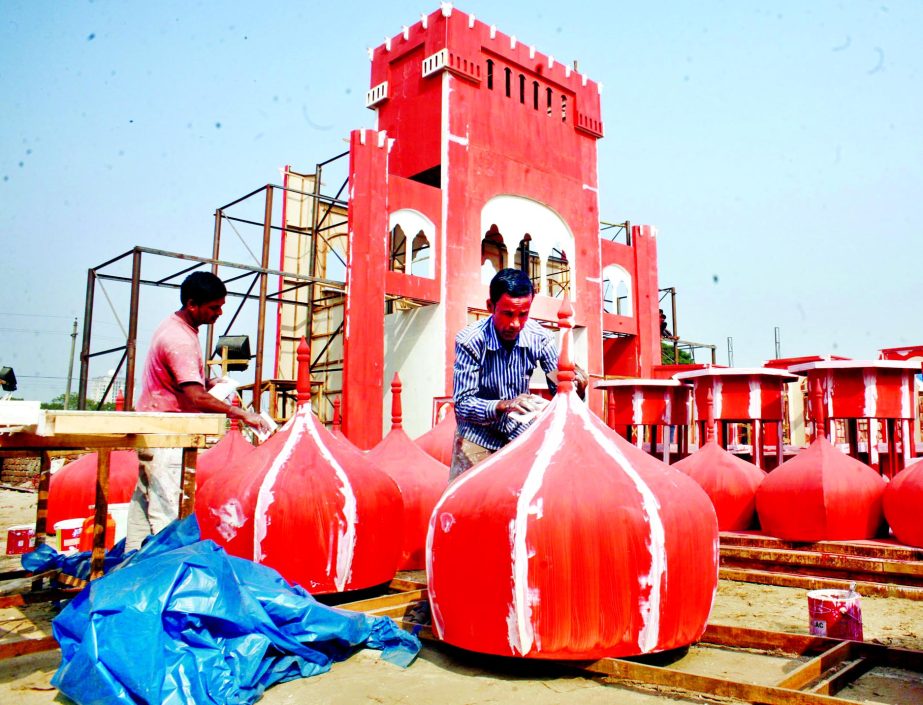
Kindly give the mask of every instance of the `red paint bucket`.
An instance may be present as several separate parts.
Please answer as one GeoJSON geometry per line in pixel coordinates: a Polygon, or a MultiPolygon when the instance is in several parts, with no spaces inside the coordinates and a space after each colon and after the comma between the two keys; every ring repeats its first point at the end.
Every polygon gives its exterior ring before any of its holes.
{"type": "Polygon", "coordinates": [[[34,525],[18,525],[9,527],[7,534],[6,555],[12,555],[23,554],[33,550],[35,543],[35,534],[34,525]]]}
{"type": "Polygon", "coordinates": [[[862,620],[860,598],[857,592],[849,590],[816,590],[808,592],[809,623],[811,635],[850,640],[863,640],[862,620]]]}

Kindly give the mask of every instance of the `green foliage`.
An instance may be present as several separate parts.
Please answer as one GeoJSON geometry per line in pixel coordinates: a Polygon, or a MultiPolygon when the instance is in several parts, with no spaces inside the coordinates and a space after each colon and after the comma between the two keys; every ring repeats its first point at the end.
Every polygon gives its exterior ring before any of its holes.
{"type": "MultiPolygon", "coordinates": [[[[672,343],[662,341],[662,360],[661,364],[668,365],[676,364],[678,363],[674,363],[674,349],[672,343]]],[[[687,351],[679,348],[679,360],[678,364],[690,364],[694,363],[695,361],[691,354],[687,351]]]]}
{"type": "MultiPolygon", "coordinates": [[[[62,393],[48,402],[43,402],[40,408],[50,410],[64,410],[64,394],[62,393]]],[[[72,394],[68,401],[68,410],[77,410],[77,394],[72,394]]],[[[115,411],[115,406],[114,402],[106,402],[97,410],[104,411],[115,411]]],[[[87,405],[87,410],[96,411],[97,403],[88,400],[87,405]]]]}

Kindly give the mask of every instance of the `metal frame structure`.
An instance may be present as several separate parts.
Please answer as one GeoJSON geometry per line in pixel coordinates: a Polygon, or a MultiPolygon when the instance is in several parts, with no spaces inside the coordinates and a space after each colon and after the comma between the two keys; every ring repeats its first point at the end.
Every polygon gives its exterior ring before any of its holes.
{"type": "MultiPolygon", "coordinates": [[[[273,200],[276,191],[290,191],[313,200],[313,222],[319,226],[311,229],[310,271],[315,272],[317,238],[323,238],[325,220],[334,206],[346,207],[346,202],[338,199],[346,183],[333,198],[320,193],[320,174],[324,165],[342,157],[346,152],[316,166],[315,192],[311,193],[272,184],[267,184],[217,209],[211,258],[153,248],[137,246],[88,270],[78,394],[78,409],[86,409],[90,362],[93,358],[121,352],[121,358],[97,408],[104,403],[123,368],[125,376],[125,409],[133,408],[134,398],[139,305],[141,286],[150,286],[179,289],[179,277],[206,266],[215,274],[222,268],[237,270],[238,274],[224,280],[228,288],[228,298],[240,299],[226,326],[224,336],[229,333],[245,305],[252,301],[257,302],[257,331],[254,354],[253,389],[261,390],[266,346],[265,333],[267,303],[311,308],[315,302],[313,285],[318,284],[328,290],[345,293],[345,283],[312,275],[284,271],[268,266],[273,232],[287,233],[287,227],[272,224],[273,200]],[[95,351],[92,344],[94,304],[97,282],[112,281],[130,284],[129,316],[125,344],[95,351]],[[260,228],[262,233],[261,256],[257,266],[220,259],[222,221],[243,223],[260,228]],[[141,275],[144,254],[191,263],[166,276],[156,279],[145,279],[141,275]],[[229,215],[227,210],[263,193],[264,219],[260,222],[229,215]],[[111,268],[131,257],[131,275],[127,276],[112,273],[111,268]],[[309,286],[310,295],[307,302],[297,300],[291,294],[304,286],[309,286]],[[279,289],[269,291],[269,276],[279,276],[279,289]],[[243,290],[232,286],[239,282],[247,285],[243,290]],[[283,285],[286,280],[295,284],[283,285]]],[[[206,336],[206,350],[211,351],[215,339],[213,327],[209,325],[206,336]]],[[[254,390],[253,408],[260,412],[260,394],[254,390]]],[[[310,337],[312,316],[308,314],[305,335],[310,337]]]]}

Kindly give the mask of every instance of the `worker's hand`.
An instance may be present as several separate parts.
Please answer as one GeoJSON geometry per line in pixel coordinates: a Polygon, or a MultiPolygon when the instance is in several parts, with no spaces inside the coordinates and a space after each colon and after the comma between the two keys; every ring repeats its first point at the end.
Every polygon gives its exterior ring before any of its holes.
{"type": "Polygon", "coordinates": [[[526,393],[518,396],[510,400],[501,400],[497,405],[497,410],[499,414],[515,413],[526,414],[541,408],[543,400],[538,396],[526,393]]]}
{"type": "Polygon", "coordinates": [[[574,380],[575,390],[580,398],[584,398],[586,389],[589,379],[587,372],[578,365],[575,364],[575,378],[574,380]]]}
{"type": "Polygon", "coordinates": [[[267,421],[259,414],[252,412],[244,412],[242,419],[247,425],[253,428],[261,434],[265,434],[270,432],[271,428],[267,421]]]}

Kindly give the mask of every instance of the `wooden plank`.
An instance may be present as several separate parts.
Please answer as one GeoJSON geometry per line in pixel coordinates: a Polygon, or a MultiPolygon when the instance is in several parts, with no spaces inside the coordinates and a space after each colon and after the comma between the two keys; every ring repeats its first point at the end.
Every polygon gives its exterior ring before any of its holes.
{"type": "Polygon", "coordinates": [[[882,559],[869,557],[784,549],[737,547],[721,547],[720,554],[722,559],[732,559],[736,561],[753,561],[826,570],[846,571],[852,573],[872,574],[891,577],[904,576],[923,580],[923,562],[882,559]]]}
{"type": "Polygon", "coordinates": [[[621,659],[607,658],[582,666],[582,670],[612,678],[651,685],[672,687],[706,695],[733,698],[747,702],[768,705],[843,705],[844,701],[838,698],[788,689],[729,680],[715,677],[684,672],[668,668],[653,666],[638,662],[621,659]]]}
{"type": "Polygon", "coordinates": [[[409,612],[424,605],[429,604],[424,600],[420,600],[394,606],[375,609],[365,611],[369,616],[390,617],[394,620],[399,621],[407,616],[409,612]]]}
{"type": "Polygon", "coordinates": [[[222,414],[166,413],[148,412],[100,412],[78,411],[56,411],[45,413],[44,423],[39,427],[38,434],[43,436],[91,434],[95,435],[128,434],[156,434],[179,435],[185,434],[206,435],[223,435],[225,431],[226,417],[222,414]]]}
{"type": "Polygon", "coordinates": [[[106,524],[107,523],[111,451],[107,449],[101,449],[97,456],[97,465],[95,499],[95,512],[93,528],[92,551],[90,569],[90,581],[103,576],[104,561],[106,552],[105,542],[106,524]]]}
{"type": "Polygon", "coordinates": [[[853,653],[853,642],[842,642],[803,664],[791,672],[783,679],[776,683],[776,687],[800,690],[808,684],[818,679],[831,669],[850,659],[853,653]]]}
{"type": "Polygon", "coordinates": [[[24,574],[11,577],[0,582],[0,596],[7,596],[31,590],[34,583],[43,579],[52,577],[58,573],[58,570],[49,570],[35,575],[24,571],[16,571],[24,574]]]}
{"type": "Polygon", "coordinates": [[[47,589],[45,590],[33,591],[9,595],[0,597],[0,608],[21,607],[28,605],[39,604],[73,598],[80,591],[77,589],[47,589]]]}
{"type": "Polygon", "coordinates": [[[874,667],[874,663],[871,659],[865,658],[859,658],[849,663],[843,668],[831,674],[812,687],[809,692],[832,696],[847,686],[855,681],[874,667]]]}
{"type": "Polygon", "coordinates": [[[798,656],[822,654],[841,642],[832,638],[782,632],[776,632],[751,628],[713,624],[709,624],[700,641],[707,644],[732,648],[745,648],[765,651],[771,653],[798,656]]]}
{"type": "Polygon", "coordinates": [[[43,436],[27,433],[17,433],[8,436],[0,435],[0,448],[10,448],[29,449],[36,451],[43,449],[85,449],[94,450],[102,448],[117,449],[142,448],[183,448],[188,447],[203,448],[207,446],[207,435],[190,433],[184,434],[118,434],[114,435],[66,434],[51,436],[43,436]]]}
{"type": "Polygon", "coordinates": [[[427,589],[419,589],[376,597],[338,605],[337,608],[352,611],[366,611],[373,610],[385,607],[392,607],[398,605],[405,605],[411,602],[429,599],[427,589]]]}
{"type": "Polygon", "coordinates": [[[6,659],[28,654],[57,649],[59,645],[53,637],[43,637],[39,638],[28,638],[5,642],[0,642],[0,660],[6,659]]]}
{"type": "Polygon", "coordinates": [[[417,581],[398,578],[394,578],[389,585],[389,588],[399,591],[405,591],[423,589],[427,589],[427,583],[424,581],[417,581]]]}
{"type": "Polygon", "coordinates": [[[769,548],[870,557],[883,559],[900,560],[923,561],[923,549],[898,543],[890,539],[876,539],[849,541],[825,541],[806,543],[784,541],[774,537],[751,533],[721,532],[720,537],[721,546],[736,546],[758,548],[769,548]]]}
{"type": "Polygon", "coordinates": [[[894,597],[913,600],[923,600],[923,587],[907,586],[888,583],[814,576],[748,568],[722,567],[719,570],[719,578],[733,581],[801,588],[809,590],[824,589],[848,589],[851,583],[855,583],[857,591],[864,595],[871,596],[894,597]]]}

